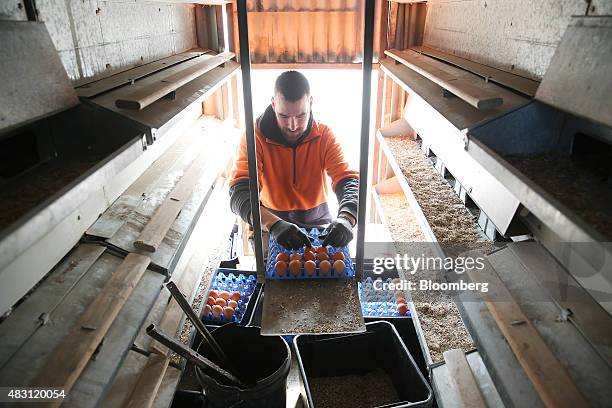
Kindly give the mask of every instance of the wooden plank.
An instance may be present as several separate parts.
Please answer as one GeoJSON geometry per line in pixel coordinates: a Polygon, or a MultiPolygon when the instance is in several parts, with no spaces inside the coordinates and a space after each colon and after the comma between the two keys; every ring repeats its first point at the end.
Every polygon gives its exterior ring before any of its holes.
{"type": "Polygon", "coordinates": [[[91,98],[120,86],[125,85],[157,72],[176,65],[180,63],[197,57],[205,54],[209,52],[207,49],[202,51],[194,52],[191,51],[175,55],[118,73],[109,77],[87,84],[80,86],[75,89],[79,97],[84,98],[91,98]]]}
{"type": "MultiPolygon", "coordinates": [[[[68,393],[109,328],[125,302],[149,265],[150,258],[137,254],[128,254],[124,260],[100,293],[74,326],[66,335],[64,339],[48,359],[44,367],[32,383],[33,386],[40,386],[62,388],[68,393]]],[[[45,405],[50,406],[59,406],[60,401],[55,401],[45,405]]]]}
{"type": "Polygon", "coordinates": [[[444,359],[448,369],[448,377],[459,398],[460,406],[472,408],[486,408],[486,404],[465,356],[463,350],[459,349],[448,350],[443,353],[444,359]]]}
{"type": "Polygon", "coordinates": [[[151,195],[156,186],[163,182],[163,178],[168,176],[170,172],[179,170],[186,160],[193,160],[193,152],[202,144],[200,138],[201,134],[196,130],[200,129],[201,123],[196,122],[185,132],[156,160],[123,192],[86,232],[89,235],[109,239],[122,227],[129,217],[130,213],[140,206],[145,199],[151,195]]]}
{"type": "MultiPolygon", "coordinates": [[[[135,123],[139,127],[151,132],[155,135],[164,133],[160,129],[167,129],[169,123],[173,123],[188,114],[192,113],[193,109],[224,83],[239,72],[239,65],[232,61],[227,61],[224,67],[219,66],[181,87],[175,91],[175,99],[162,98],[142,110],[119,109],[115,104],[116,99],[129,95],[132,87],[121,87],[92,99],[93,103],[127,118],[135,123]]],[[[140,80],[145,81],[150,78],[140,80]]]]}
{"type": "Polygon", "coordinates": [[[227,159],[235,150],[240,136],[238,132],[229,125],[208,117],[203,123],[205,133],[198,139],[207,146],[203,151],[193,153],[208,157],[208,163],[202,176],[198,179],[193,193],[172,225],[168,233],[154,254],[134,247],[134,243],[150,219],[169,193],[174,187],[180,174],[169,174],[162,192],[157,191],[146,199],[137,210],[130,215],[129,219],[121,228],[108,242],[129,252],[136,252],[150,256],[154,264],[166,269],[171,273],[174,266],[177,252],[185,243],[185,239],[192,233],[194,218],[203,209],[203,205],[208,201],[214,184],[225,165],[227,159]]]}
{"type": "Polygon", "coordinates": [[[153,353],[149,357],[135,386],[124,407],[128,408],[145,407],[151,407],[156,397],[162,382],[164,375],[169,364],[169,359],[167,356],[153,353]]]}
{"type": "Polygon", "coordinates": [[[200,178],[206,165],[210,160],[208,155],[201,155],[192,163],[183,176],[146,225],[135,242],[133,243],[136,248],[150,252],[155,252],[168,232],[174,221],[193,192],[195,184],[200,178]]]}
{"type": "Polygon", "coordinates": [[[511,88],[529,96],[534,96],[539,85],[538,81],[533,80],[472,61],[450,54],[427,47],[417,47],[410,48],[415,51],[446,62],[455,66],[466,70],[486,79],[511,88]]]}
{"type": "Polygon", "coordinates": [[[48,323],[50,317],[64,298],[69,295],[92,265],[101,255],[106,248],[98,245],[82,244],[75,249],[55,268],[44,282],[2,323],[2,330],[0,330],[0,368],[34,335],[39,328],[48,323]]]}
{"type": "Polygon", "coordinates": [[[384,78],[385,76],[382,70],[377,70],[377,76],[376,74],[377,82],[377,91],[376,102],[375,125],[375,129],[379,129],[382,125],[382,120],[384,100],[384,78]]]}
{"type": "Polygon", "coordinates": [[[415,98],[419,101],[423,101],[442,116],[455,128],[460,131],[471,128],[483,122],[526,103],[528,99],[511,91],[491,83],[487,84],[493,87],[503,95],[504,104],[496,108],[488,110],[480,110],[458,98],[443,97],[443,88],[402,64],[395,64],[393,59],[387,58],[381,62],[382,69],[394,82],[399,84],[408,94],[410,98],[415,98]]]}
{"type": "Polygon", "coordinates": [[[485,110],[494,108],[503,105],[503,97],[498,93],[485,82],[471,81],[457,69],[430,58],[422,56],[415,52],[410,50],[402,51],[394,49],[385,52],[385,54],[432,81],[476,108],[485,110]]]}
{"type": "Polygon", "coordinates": [[[252,64],[252,69],[264,69],[287,70],[291,69],[295,70],[308,69],[337,69],[335,70],[344,69],[361,69],[362,65],[359,63],[320,63],[315,62],[311,63],[266,63],[252,64]]]}
{"type": "Polygon", "coordinates": [[[521,366],[533,384],[544,404],[549,407],[576,407],[589,406],[588,401],[575,384],[569,375],[566,367],[562,365],[549,348],[533,324],[521,309],[510,292],[491,266],[487,261],[483,270],[467,269],[468,275],[472,282],[488,283],[488,292],[479,292],[487,308],[493,317],[521,366]]]}
{"type": "MultiPolygon", "coordinates": [[[[389,21],[389,25],[385,42],[386,45],[384,49],[385,50],[389,48],[397,48],[396,37],[398,29],[397,30],[397,25],[399,13],[399,4],[392,2],[389,5],[388,17],[389,21]]],[[[381,55],[382,60],[383,55],[381,55]]]]}
{"type": "Polygon", "coordinates": [[[142,327],[145,326],[145,320],[159,295],[164,281],[164,276],[157,272],[147,269],[114,320],[92,358],[90,359],[72,388],[70,394],[70,403],[65,405],[76,407],[89,406],[94,405],[103,407],[100,403],[108,392],[112,383],[118,372],[118,368],[123,364],[142,327]]]}
{"type": "Polygon", "coordinates": [[[145,78],[135,83],[130,89],[130,93],[116,100],[115,104],[119,108],[137,110],[141,110],[146,107],[191,81],[204,74],[234,57],[234,53],[229,52],[213,56],[203,55],[163,71],[163,72],[145,78]]]}
{"type": "MultiPolygon", "coordinates": [[[[194,232],[194,237],[189,260],[185,265],[184,270],[176,282],[182,293],[188,294],[187,298],[191,304],[201,285],[208,286],[208,282],[200,282],[206,265],[210,264],[218,250],[226,243],[225,232],[229,233],[232,222],[234,218],[229,209],[228,185],[225,183],[218,188],[198,223],[198,230],[194,232]],[[210,229],[223,232],[214,236],[207,234],[210,229]]],[[[127,403],[128,406],[151,406],[158,393],[159,385],[167,372],[170,356],[167,349],[154,340],[150,347],[151,354],[148,359],[147,366],[142,372],[127,403]]],[[[176,333],[180,326],[184,313],[176,301],[171,300],[163,316],[160,320],[160,329],[167,333],[176,333]]]]}

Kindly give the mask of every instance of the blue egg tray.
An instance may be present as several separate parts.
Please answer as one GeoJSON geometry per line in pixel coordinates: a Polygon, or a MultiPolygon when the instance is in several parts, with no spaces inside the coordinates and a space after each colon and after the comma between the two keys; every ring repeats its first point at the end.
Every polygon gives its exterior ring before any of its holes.
{"type": "Polygon", "coordinates": [[[205,325],[218,326],[231,322],[244,325],[248,324],[251,318],[261,291],[262,285],[257,283],[256,272],[231,269],[219,268],[211,280],[211,284],[208,290],[202,309],[201,319],[205,325]],[[215,317],[212,313],[204,314],[204,306],[208,298],[208,294],[214,289],[218,292],[225,291],[232,293],[236,291],[240,293],[241,297],[237,302],[238,306],[233,317],[228,320],[222,315],[215,317]]]}
{"type": "MultiPolygon", "coordinates": [[[[372,278],[368,277],[362,282],[358,282],[358,290],[362,311],[364,317],[411,317],[411,312],[409,309],[405,315],[401,316],[397,309],[396,299],[392,290],[375,290],[372,278]]],[[[384,281],[389,283],[393,280],[389,278],[384,281]]]]}
{"type": "MultiPolygon", "coordinates": [[[[303,257],[305,249],[293,250],[286,249],[276,242],[276,240],[270,235],[268,250],[268,258],[266,270],[266,278],[282,280],[283,279],[317,279],[353,278],[355,274],[354,266],[347,246],[337,247],[327,246],[329,258],[333,260],[333,255],[337,252],[343,252],[345,260],[345,269],[343,273],[339,274],[332,268],[328,274],[321,273],[319,266],[319,261],[315,260],[316,266],[315,273],[311,276],[306,274],[303,265],[298,275],[292,275],[288,268],[285,276],[279,276],[276,272],[275,267],[277,255],[282,252],[289,254],[298,253],[303,257]]],[[[315,247],[322,245],[319,239],[320,232],[317,228],[313,228],[309,231],[302,227],[301,230],[312,238],[312,245],[315,247]]],[[[331,262],[333,266],[333,261],[329,261],[331,262]]]]}

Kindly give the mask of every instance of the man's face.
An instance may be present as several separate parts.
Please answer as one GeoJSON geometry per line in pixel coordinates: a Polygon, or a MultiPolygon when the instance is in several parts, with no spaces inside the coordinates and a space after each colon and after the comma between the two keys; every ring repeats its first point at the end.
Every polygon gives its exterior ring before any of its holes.
{"type": "Polygon", "coordinates": [[[282,94],[278,93],[272,99],[272,108],[274,109],[278,125],[282,133],[286,140],[292,143],[298,140],[307,128],[312,104],[312,96],[306,95],[299,100],[294,102],[287,101],[282,94]]]}

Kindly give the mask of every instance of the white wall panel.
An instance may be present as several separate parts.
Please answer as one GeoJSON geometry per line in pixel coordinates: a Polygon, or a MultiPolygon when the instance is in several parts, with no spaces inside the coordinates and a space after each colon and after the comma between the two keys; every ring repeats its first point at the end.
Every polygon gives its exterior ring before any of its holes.
{"type": "MultiPolygon", "coordinates": [[[[572,15],[583,15],[586,11],[586,4],[584,0],[429,0],[428,9],[424,38],[425,45],[530,78],[539,79],[543,76],[572,15]]],[[[600,8],[605,11],[605,7],[597,6],[600,8]]],[[[598,2],[606,4],[604,0],[598,2]]]]}
{"type": "MultiPolygon", "coordinates": [[[[195,32],[195,15],[194,6],[189,4],[168,4],[153,2],[84,0],[73,1],[66,0],[36,0],[40,20],[45,23],[70,79],[81,84],[196,47],[197,43],[195,32]]],[[[3,4],[0,8],[0,16],[16,13],[3,4]]]]}

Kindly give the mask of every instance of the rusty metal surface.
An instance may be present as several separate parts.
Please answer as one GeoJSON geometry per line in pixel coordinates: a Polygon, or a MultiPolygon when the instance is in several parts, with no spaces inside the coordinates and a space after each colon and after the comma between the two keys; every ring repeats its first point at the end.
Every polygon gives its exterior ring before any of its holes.
{"type": "Polygon", "coordinates": [[[322,334],[364,332],[365,326],[358,295],[356,282],[351,279],[323,279],[319,280],[283,280],[277,281],[267,280],[264,286],[263,314],[261,328],[261,335],[322,334]]]}

